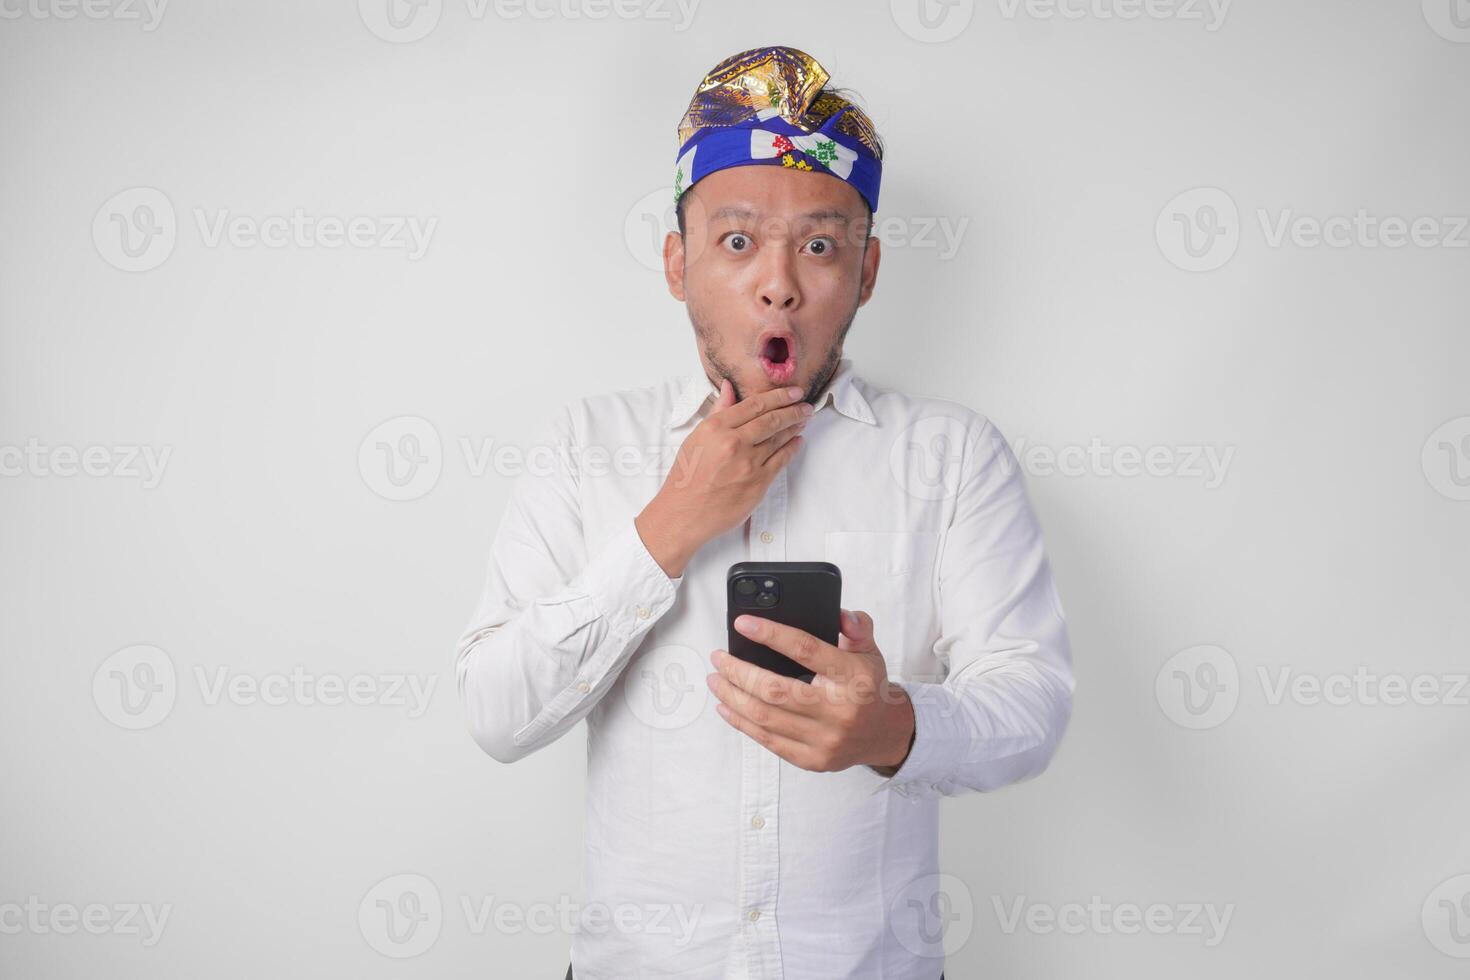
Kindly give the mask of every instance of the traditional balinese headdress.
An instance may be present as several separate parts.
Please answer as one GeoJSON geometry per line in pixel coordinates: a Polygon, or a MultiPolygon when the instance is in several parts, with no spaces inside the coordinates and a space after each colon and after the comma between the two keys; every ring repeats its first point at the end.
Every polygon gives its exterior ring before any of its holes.
{"type": "Polygon", "coordinates": [[[757,164],[776,165],[833,174],[853,186],[876,213],[882,166],[882,149],[871,121],[860,108],[837,93],[823,90],[830,76],[814,58],[794,48],[775,46],[752,49],[723,60],[700,83],[678,129],[679,145],[674,184],[676,200],[701,177],[728,167],[757,164]]]}

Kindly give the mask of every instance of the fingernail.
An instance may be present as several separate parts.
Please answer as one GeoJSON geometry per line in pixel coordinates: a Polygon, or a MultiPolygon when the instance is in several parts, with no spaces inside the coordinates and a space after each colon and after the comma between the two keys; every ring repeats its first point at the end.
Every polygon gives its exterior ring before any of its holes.
{"type": "Polygon", "coordinates": [[[798,386],[788,387],[787,392],[790,400],[794,401],[800,398],[803,392],[802,388],[798,386]]]}
{"type": "Polygon", "coordinates": [[[754,618],[747,615],[741,615],[736,618],[733,624],[737,630],[743,633],[748,633],[754,626],[754,618]]]}
{"type": "Polygon", "coordinates": [[[809,403],[803,403],[800,407],[800,415],[809,416],[813,414],[816,408],[809,403]]]}
{"type": "Polygon", "coordinates": [[[717,681],[720,675],[717,673],[711,673],[706,676],[706,682],[709,689],[714,690],[717,686],[717,681]]]}

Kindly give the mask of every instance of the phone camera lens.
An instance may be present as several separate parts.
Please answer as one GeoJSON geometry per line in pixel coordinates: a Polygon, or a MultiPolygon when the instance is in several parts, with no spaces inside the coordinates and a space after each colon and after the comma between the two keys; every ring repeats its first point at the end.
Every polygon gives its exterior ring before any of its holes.
{"type": "Polygon", "coordinates": [[[765,592],[763,591],[756,596],[756,605],[764,607],[773,606],[776,602],[776,595],[771,592],[765,592]]]}
{"type": "Polygon", "coordinates": [[[735,586],[736,592],[741,595],[748,596],[756,592],[757,588],[755,580],[748,578],[741,578],[736,581],[735,586]]]}

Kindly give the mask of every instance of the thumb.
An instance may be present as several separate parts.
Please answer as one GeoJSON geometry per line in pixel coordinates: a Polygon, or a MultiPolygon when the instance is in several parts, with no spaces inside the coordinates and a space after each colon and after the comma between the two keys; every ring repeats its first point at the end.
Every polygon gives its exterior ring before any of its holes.
{"type": "Polygon", "coordinates": [[[876,649],[874,642],[874,624],[869,614],[864,611],[841,609],[839,647],[846,650],[871,651],[876,649]]]}

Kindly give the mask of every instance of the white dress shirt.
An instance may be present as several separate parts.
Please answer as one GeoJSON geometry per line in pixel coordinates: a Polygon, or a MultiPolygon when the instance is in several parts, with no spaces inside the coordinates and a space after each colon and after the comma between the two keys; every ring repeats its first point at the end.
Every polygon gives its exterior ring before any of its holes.
{"type": "Polygon", "coordinates": [[[939,874],[937,801],[944,795],[996,788],[1040,773],[1051,759],[1070,715],[1073,683],[1064,615],[1018,463],[1003,435],[984,417],[954,402],[903,395],[862,381],[844,358],[804,431],[805,444],[771,485],[747,522],[706,544],[674,580],[648,554],[633,520],[658,491],[682,441],[712,408],[718,393],[700,369],[660,384],[576,400],[542,425],[543,462],[519,478],[494,538],[484,594],[458,647],[457,676],[470,730],[484,750],[502,763],[516,761],[588,721],[583,921],[572,937],[571,959],[577,980],[762,978],[766,980],[934,980],[943,971],[944,925],[965,915],[966,890],[939,874]],[[808,772],[783,760],[719,718],[705,680],[713,648],[726,648],[725,585],[728,566],[742,560],[826,560],[840,567],[843,607],[870,612],[891,679],[905,688],[915,706],[916,735],[907,759],[891,779],[862,764],[837,773],[808,772]]]}

